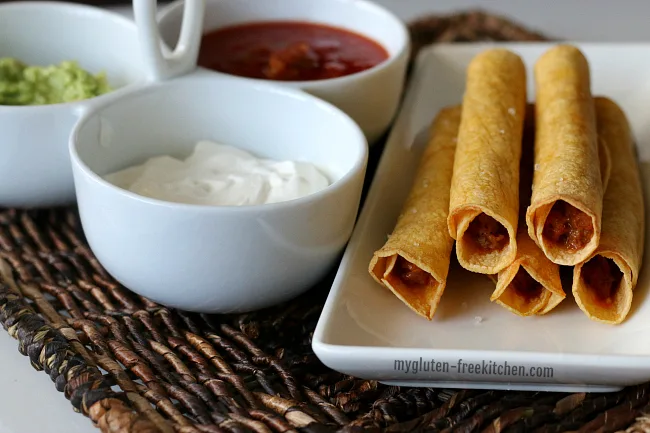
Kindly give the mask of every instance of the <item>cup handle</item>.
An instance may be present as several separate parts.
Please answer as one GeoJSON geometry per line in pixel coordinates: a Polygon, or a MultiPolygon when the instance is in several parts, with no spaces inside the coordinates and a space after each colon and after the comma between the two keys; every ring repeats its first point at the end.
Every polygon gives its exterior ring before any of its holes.
{"type": "Polygon", "coordinates": [[[196,68],[196,66],[203,26],[203,21],[205,6],[205,0],[185,0],[180,36],[177,45],[171,53],[167,48],[160,37],[157,20],[157,0],[133,0],[133,6],[134,18],[137,26],[144,64],[147,71],[148,78],[152,81],[162,81],[186,74],[196,68]]]}

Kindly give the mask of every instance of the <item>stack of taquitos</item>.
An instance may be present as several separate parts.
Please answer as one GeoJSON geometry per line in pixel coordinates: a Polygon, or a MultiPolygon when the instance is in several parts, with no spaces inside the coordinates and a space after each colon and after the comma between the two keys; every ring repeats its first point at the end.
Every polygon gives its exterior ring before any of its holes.
{"type": "MultiPolygon", "coordinates": [[[[496,288],[490,299],[496,302],[518,315],[524,316],[546,314],[560,304],[566,297],[560,278],[560,269],[559,265],[550,260],[528,234],[525,218],[530,199],[534,169],[535,105],[530,105],[527,110],[522,148],[522,156],[520,170],[520,224],[517,236],[517,254],[515,260],[496,276],[492,278],[496,283],[496,288]]],[[[601,177],[604,189],[607,185],[610,173],[610,159],[608,149],[602,140],[598,140],[598,149],[601,177]]]]}
{"type": "Polygon", "coordinates": [[[572,292],[579,307],[590,319],[611,324],[620,324],[629,313],[643,253],[644,227],[644,206],[630,129],[624,113],[614,102],[606,98],[591,96],[589,66],[583,54],[576,47],[560,45],[547,51],[534,66],[537,91],[536,110],[535,173],[531,202],[527,212],[527,224],[530,235],[548,258],[556,264],[574,266],[572,292]]]}
{"type": "Polygon", "coordinates": [[[463,268],[490,276],[497,285],[490,299],[520,316],[543,315],[555,308],[566,297],[560,279],[560,266],[575,266],[572,291],[579,307],[591,319],[611,324],[622,323],[629,311],[643,253],[644,207],[629,125],[622,110],[609,99],[592,97],[588,62],[576,47],[560,45],[545,52],[535,65],[536,103],[526,110],[525,73],[520,57],[504,49],[488,50],[474,58],[468,68],[463,106],[443,109],[433,122],[430,142],[392,236],[373,257],[369,273],[421,316],[432,319],[445,287],[454,240],[458,261],[463,268]]]}

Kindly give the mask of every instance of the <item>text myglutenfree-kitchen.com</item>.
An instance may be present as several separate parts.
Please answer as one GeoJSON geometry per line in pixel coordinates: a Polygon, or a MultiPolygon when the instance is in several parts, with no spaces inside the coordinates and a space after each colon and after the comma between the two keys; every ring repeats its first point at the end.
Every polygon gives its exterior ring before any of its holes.
{"type": "Polygon", "coordinates": [[[552,378],[554,374],[553,367],[529,366],[510,364],[506,361],[502,362],[498,362],[490,360],[484,360],[480,362],[474,361],[466,361],[460,358],[455,362],[439,361],[432,359],[423,359],[421,356],[419,359],[407,360],[394,360],[394,370],[402,372],[406,374],[416,374],[420,372],[445,373],[483,375],[505,376],[510,377],[529,377],[552,378]]]}

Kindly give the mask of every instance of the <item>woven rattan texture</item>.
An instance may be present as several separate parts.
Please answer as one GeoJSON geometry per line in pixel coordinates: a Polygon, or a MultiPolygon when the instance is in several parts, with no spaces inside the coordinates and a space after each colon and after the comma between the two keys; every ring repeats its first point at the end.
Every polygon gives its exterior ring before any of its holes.
{"type": "MultiPolygon", "coordinates": [[[[105,433],[202,432],[313,432],[352,431],[374,432],[439,431],[478,432],[580,432],[650,431],[650,423],[643,416],[650,409],[648,384],[605,395],[419,389],[390,387],[332,372],[320,363],[311,351],[310,342],[330,281],[287,304],[256,313],[232,316],[202,316],[168,309],[138,297],[119,285],[102,269],[83,240],[75,209],[51,209],[35,211],[0,210],[0,321],[36,369],[45,371],[70,403],[105,433]]],[[[539,40],[543,38],[499,18],[475,12],[447,17],[427,18],[412,25],[415,48],[436,41],[502,40],[539,40]]],[[[370,168],[371,174],[382,146],[374,148],[370,168]]],[[[52,432],[64,431],[53,425],[52,432]]]]}

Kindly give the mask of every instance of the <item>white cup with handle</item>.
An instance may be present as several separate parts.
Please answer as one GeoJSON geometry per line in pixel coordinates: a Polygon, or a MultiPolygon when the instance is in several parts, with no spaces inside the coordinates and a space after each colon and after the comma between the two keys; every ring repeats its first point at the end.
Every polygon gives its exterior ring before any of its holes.
{"type": "Polygon", "coordinates": [[[133,0],[133,7],[134,17],[139,33],[139,41],[148,76],[151,81],[162,81],[186,74],[195,69],[199,50],[205,7],[205,0],[190,0],[184,4],[182,21],[180,25],[180,33],[178,41],[173,51],[163,44],[158,28],[156,17],[157,11],[157,0],[133,0]]]}

